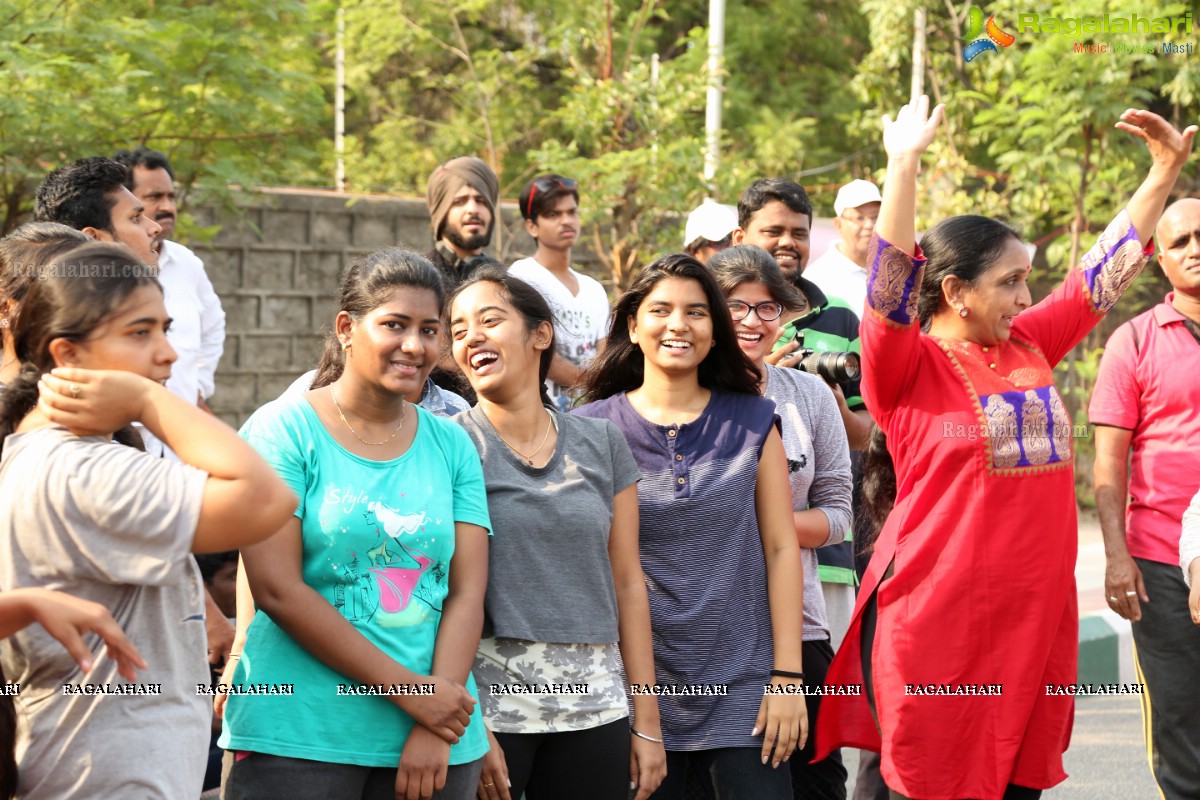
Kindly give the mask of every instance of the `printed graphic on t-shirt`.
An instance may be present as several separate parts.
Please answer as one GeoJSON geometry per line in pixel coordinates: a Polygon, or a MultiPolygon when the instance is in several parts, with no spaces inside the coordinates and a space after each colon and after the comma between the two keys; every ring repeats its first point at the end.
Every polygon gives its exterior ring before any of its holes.
{"type": "Polygon", "coordinates": [[[597,342],[589,338],[594,328],[591,313],[582,309],[562,309],[557,310],[557,320],[561,330],[570,335],[559,337],[558,347],[559,353],[577,366],[586,366],[595,355],[597,342]]]}
{"type": "MultiPolygon", "coordinates": [[[[339,540],[345,541],[345,562],[339,564],[330,559],[329,567],[338,575],[331,602],[348,621],[359,623],[371,622],[391,627],[403,627],[425,623],[441,612],[442,604],[448,590],[448,566],[436,554],[442,552],[426,523],[440,529],[441,520],[431,520],[426,509],[400,507],[350,491],[331,490],[326,496],[324,510],[337,517],[337,524],[324,530],[339,530],[339,540]]],[[[390,498],[393,503],[405,501],[405,494],[390,498]]]]}

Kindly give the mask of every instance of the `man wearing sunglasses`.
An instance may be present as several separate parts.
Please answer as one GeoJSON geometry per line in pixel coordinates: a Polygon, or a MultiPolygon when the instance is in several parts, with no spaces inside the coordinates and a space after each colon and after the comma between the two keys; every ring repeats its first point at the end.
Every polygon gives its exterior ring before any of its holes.
{"type": "Polygon", "coordinates": [[[547,386],[551,398],[564,409],[570,406],[572,392],[583,370],[599,351],[606,335],[609,311],[608,297],[602,285],[593,278],[572,269],[571,253],[580,233],[579,198],[577,181],[559,175],[551,174],[538,177],[528,184],[519,197],[520,210],[525,220],[526,230],[538,245],[534,256],[517,261],[510,268],[509,273],[534,286],[548,302],[556,318],[556,354],[551,364],[547,386]]]}

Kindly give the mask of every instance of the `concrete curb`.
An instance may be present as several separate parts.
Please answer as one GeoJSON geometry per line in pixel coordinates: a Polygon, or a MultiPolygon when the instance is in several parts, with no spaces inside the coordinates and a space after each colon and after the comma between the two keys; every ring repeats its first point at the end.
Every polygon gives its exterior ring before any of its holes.
{"type": "Polygon", "coordinates": [[[1106,609],[1081,616],[1079,631],[1079,684],[1136,683],[1136,677],[1133,661],[1131,624],[1111,610],[1106,609]]]}

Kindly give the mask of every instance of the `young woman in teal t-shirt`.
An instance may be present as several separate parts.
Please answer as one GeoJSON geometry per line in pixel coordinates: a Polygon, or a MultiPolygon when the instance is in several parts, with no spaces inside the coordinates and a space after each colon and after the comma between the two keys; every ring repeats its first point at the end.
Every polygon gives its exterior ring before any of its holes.
{"type": "Polygon", "coordinates": [[[332,337],[343,368],[318,371],[336,379],[301,396],[281,398],[261,408],[241,432],[302,498],[295,517],[271,540],[242,552],[250,589],[258,606],[230,684],[222,746],[234,752],[225,787],[226,799],[308,796],[326,798],[473,797],[487,743],[469,671],[482,627],[489,522],[480,461],[464,431],[404,400],[423,383],[426,365],[439,357],[443,292],[437,269],[419,255],[389,249],[369,256],[347,272],[332,337]]]}

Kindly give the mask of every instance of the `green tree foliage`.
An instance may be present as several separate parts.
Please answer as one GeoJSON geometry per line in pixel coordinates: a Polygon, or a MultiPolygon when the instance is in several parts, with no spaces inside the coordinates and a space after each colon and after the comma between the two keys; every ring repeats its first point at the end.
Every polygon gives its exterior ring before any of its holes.
{"type": "Polygon", "coordinates": [[[229,185],[312,179],[319,164],[317,152],[332,125],[318,78],[320,57],[314,27],[305,4],[296,0],[233,0],[221,3],[136,1],[119,5],[77,2],[34,3],[27,0],[1,0],[0,13],[5,35],[0,42],[0,60],[5,78],[0,94],[0,177],[5,231],[30,209],[34,189],[49,170],[84,156],[103,155],[141,143],[168,153],[184,186],[199,182],[222,191],[229,185]]]}
{"type": "MultiPolygon", "coordinates": [[[[679,249],[683,215],[704,198],[703,156],[708,6],[703,0],[611,0],[574,4],[505,0],[452,0],[443,4],[359,0],[347,4],[349,176],[355,188],[420,193],[431,169],[447,157],[471,152],[489,161],[500,175],[503,195],[513,198],[535,173],[554,170],[580,179],[588,241],[609,267],[615,285],[624,286],[633,271],[662,251],[679,249]]],[[[801,176],[804,168],[830,165],[845,172],[856,172],[878,157],[858,124],[864,102],[845,87],[845,77],[868,47],[866,21],[851,5],[827,0],[733,0],[727,12],[723,151],[716,198],[733,203],[748,182],[767,175],[801,176]]]]}

